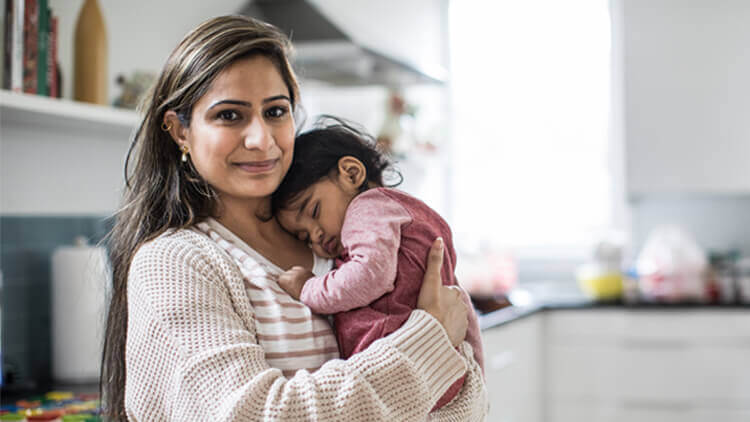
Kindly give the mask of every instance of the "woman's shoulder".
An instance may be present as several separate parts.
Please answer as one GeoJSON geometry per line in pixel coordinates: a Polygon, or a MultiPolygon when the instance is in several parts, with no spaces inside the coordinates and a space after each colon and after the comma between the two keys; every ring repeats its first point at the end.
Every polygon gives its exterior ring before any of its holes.
{"type": "Polygon", "coordinates": [[[205,234],[193,228],[189,227],[188,228],[170,229],[143,244],[136,253],[136,257],[140,255],[147,255],[165,253],[170,253],[174,251],[181,251],[192,250],[197,252],[209,247],[212,242],[205,234]]]}
{"type": "Polygon", "coordinates": [[[175,270],[187,266],[218,270],[227,268],[230,263],[230,259],[209,236],[194,227],[170,229],[140,246],[136,252],[131,263],[131,270],[141,267],[152,268],[158,267],[164,270],[175,270]]]}

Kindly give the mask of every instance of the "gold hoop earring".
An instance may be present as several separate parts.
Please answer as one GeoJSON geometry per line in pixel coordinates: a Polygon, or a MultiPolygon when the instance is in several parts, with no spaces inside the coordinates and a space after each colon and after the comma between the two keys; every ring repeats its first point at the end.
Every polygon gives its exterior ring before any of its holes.
{"type": "Polygon", "coordinates": [[[181,157],[181,161],[184,163],[187,162],[189,149],[187,145],[182,145],[181,148],[182,153],[181,157]]]}
{"type": "Polygon", "coordinates": [[[171,122],[167,123],[168,122],[163,122],[161,125],[161,129],[166,132],[171,131],[172,127],[172,123],[171,122]]]}

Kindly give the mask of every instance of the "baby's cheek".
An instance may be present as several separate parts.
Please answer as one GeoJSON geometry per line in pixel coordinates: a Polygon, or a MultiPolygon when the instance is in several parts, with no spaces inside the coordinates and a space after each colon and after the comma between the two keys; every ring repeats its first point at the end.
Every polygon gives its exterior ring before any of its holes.
{"type": "Polygon", "coordinates": [[[294,225],[290,219],[288,212],[282,211],[277,214],[277,219],[282,228],[286,231],[293,234],[297,233],[298,229],[294,225]]]}

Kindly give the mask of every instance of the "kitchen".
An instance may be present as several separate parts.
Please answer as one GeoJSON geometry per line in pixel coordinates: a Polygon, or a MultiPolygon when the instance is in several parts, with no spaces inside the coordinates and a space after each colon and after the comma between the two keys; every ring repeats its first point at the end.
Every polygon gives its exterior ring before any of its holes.
{"type": "MultiPolygon", "coordinates": [[[[743,257],[750,257],[750,130],[745,117],[750,107],[750,57],[745,48],[750,37],[750,7],[742,0],[632,0],[557,2],[500,2],[494,10],[480,2],[433,0],[379,3],[322,0],[311,2],[358,44],[385,57],[407,76],[378,80],[386,71],[367,73],[367,65],[345,77],[318,65],[339,61],[300,49],[303,104],[310,121],[319,113],[339,115],[361,123],[375,134],[391,136],[404,178],[402,188],[422,198],[448,219],[456,236],[459,281],[478,298],[485,345],[487,383],[491,405],[489,420],[747,420],[750,415],[750,374],[744,365],[750,342],[743,257]],[[709,296],[700,288],[664,292],[647,283],[648,260],[667,252],[681,265],[708,270],[710,262],[733,262],[731,296],[709,296]],[[607,301],[593,302],[580,286],[613,272],[623,273],[607,301]],[[498,91],[488,91],[487,80],[497,85],[498,91]],[[484,67],[476,60],[489,55],[484,67]]],[[[2,140],[0,152],[3,395],[31,396],[62,385],[54,381],[53,254],[82,235],[93,246],[105,236],[121,194],[123,161],[137,117],[133,111],[1,92],[2,140]]],[[[157,69],[182,34],[205,18],[245,10],[247,1],[225,0],[186,8],[178,2],[99,2],[108,38],[108,105],[126,96],[118,75],[132,82],[157,69]]],[[[63,98],[73,99],[74,30],[83,1],[48,1],[58,19],[58,54],[63,98]]],[[[69,333],[82,343],[92,338],[69,333]]]]}

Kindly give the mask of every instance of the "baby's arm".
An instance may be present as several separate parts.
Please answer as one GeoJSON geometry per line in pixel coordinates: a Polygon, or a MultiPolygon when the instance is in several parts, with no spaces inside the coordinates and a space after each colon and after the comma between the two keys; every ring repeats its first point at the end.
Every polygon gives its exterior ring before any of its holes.
{"type": "Polygon", "coordinates": [[[341,233],[341,241],[349,256],[347,261],[338,268],[320,277],[309,278],[301,291],[301,301],[317,313],[330,314],[365,306],[393,289],[397,267],[397,259],[402,227],[412,221],[411,216],[403,206],[378,190],[372,189],[357,196],[348,207],[341,233]]]}

